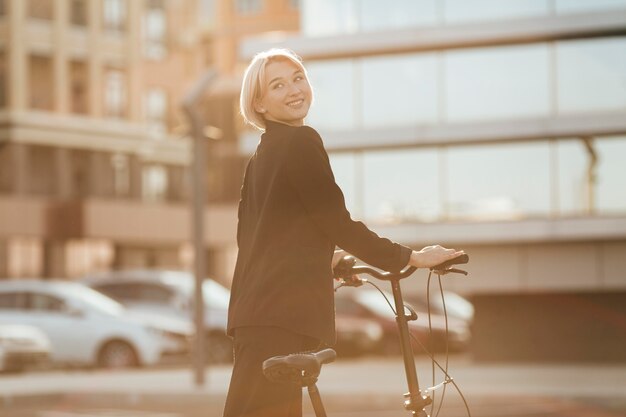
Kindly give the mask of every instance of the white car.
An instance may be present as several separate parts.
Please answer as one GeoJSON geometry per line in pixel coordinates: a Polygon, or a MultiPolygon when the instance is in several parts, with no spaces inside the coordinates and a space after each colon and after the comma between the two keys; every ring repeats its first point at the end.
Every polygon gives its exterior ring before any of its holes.
{"type": "Polygon", "coordinates": [[[44,333],[38,329],[32,326],[9,324],[0,324],[0,372],[14,371],[20,371],[29,366],[45,364],[48,360],[50,355],[51,349],[50,341],[44,333]]]}
{"type": "Polygon", "coordinates": [[[133,316],[122,305],[110,298],[81,284],[67,281],[19,280],[0,281],[0,323],[32,325],[43,331],[49,339],[52,347],[51,358],[52,362],[86,365],[94,365],[111,368],[157,364],[164,355],[182,353],[188,351],[190,338],[193,334],[193,329],[186,323],[156,316],[148,317],[133,316]]]}
{"type": "MultiPolygon", "coordinates": [[[[85,278],[82,282],[94,289],[112,298],[121,303],[130,310],[147,314],[156,314],[186,321],[192,324],[194,315],[194,302],[195,280],[194,276],[188,272],[150,269],[139,269],[137,270],[121,270],[108,272],[85,278]]],[[[232,361],[233,356],[231,339],[225,335],[227,320],[228,307],[231,291],[211,279],[204,279],[203,284],[203,295],[205,306],[205,327],[208,339],[208,347],[207,356],[211,362],[228,362],[232,361]]]]}

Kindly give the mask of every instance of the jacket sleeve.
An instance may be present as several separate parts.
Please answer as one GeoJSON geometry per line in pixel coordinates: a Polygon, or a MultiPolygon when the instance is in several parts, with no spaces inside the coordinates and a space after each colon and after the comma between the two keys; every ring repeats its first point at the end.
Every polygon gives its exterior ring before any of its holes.
{"type": "Polygon", "coordinates": [[[295,134],[289,140],[285,164],[287,178],[301,201],[305,211],[317,226],[327,234],[336,245],[369,264],[381,269],[393,272],[399,271],[408,264],[411,249],[381,237],[369,229],[361,222],[353,220],[345,206],[344,196],[335,181],[328,157],[319,134],[313,129],[306,125],[295,130],[295,134]]]}

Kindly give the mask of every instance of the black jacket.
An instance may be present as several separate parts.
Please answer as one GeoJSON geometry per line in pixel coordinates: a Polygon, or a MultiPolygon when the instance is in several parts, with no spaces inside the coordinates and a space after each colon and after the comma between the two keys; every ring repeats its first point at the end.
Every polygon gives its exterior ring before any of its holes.
{"type": "Polygon", "coordinates": [[[336,245],[375,267],[390,271],[398,271],[407,265],[411,249],[381,238],[360,222],[352,220],[345,206],[343,194],[335,182],[328,157],[319,134],[309,126],[295,127],[268,121],[266,131],[247,166],[241,193],[237,239],[239,250],[232,284],[228,326],[228,333],[241,326],[277,326],[333,344],[335,339],[334,318],[334,297],[331,260],[336,245]]]}

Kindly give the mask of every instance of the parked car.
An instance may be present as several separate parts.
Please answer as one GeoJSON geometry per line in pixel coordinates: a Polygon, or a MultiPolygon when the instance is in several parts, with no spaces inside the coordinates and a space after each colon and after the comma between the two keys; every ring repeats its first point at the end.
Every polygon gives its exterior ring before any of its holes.
{"type": "Polygon", "coordinates": [[[17,372],[32,366],[39,366],[46,363],[49,359],[51,348],[50,342],[46,335],[40,330],[32,326],[9,324],[0,324],[0,372],[17,372]]]}
{"type": "Polygon", "coordinates": [[[344,314],[342,311],[336,311],[336,315],[335,319],[337,340],[334,348],[339,356],[358,356],[370,353],[374,353],[382,341],[384,334],[382,326],[376,320],[344,314]]]}
{"type": "Polygon", "coordinates": [[[51,342],[51,358],[53,362],[86,365],[96,365],[109,368],[113,368],[156,364],[166,354],[180,354],[188,351],[190,338],[193,334],[193,329],[185,323],[156,316],[148,317],[140,317],[127,312],[122,305],[98,292],[78,283],[65,281],[21,280],[0,281],[0,323],[32,325],[44,332],[51,342]]]}
{"type": "MultiPolygon", "coordinates": [[[[375,351],[384,354],[396,354],[400,352],[400,347],[396,322],[394,313],[381,294],[377,290],[366,288],[344,288],[336,293],[335,302],[336,314],[374,320],[382,326],[383,336],[375,351]]],[[[446,341],[445,320],[442,315],[431,312],[432,336],[429,336],[429,325],[426,311],[415,309],[418,319],[409,323],[409,328],[412,334],[429,350],[438,351],[445,349],[446,341]]],[[[451,351],[467,349],[470,339],[470,327],[468,323],[455,317],[448,317],[448,346],[451,351]]],[[[424,351],[419,343],[412,341],[415,354],[424,351]]],[[[393,294],[385,293],[389,300],[393,304],[393,294]]]]}
{"type": "MultiPolygon", "coordinates": [[[[194,305],[195,277],[190,273],[179,271],[145,269],[113,271],[87,277],[82,282],[94,289],[116,300],[132,311],[147,313],[153,313],[174,318],[192,323],[194,315],[194,305]]],[[[228,307],[230,296],[230,291],[212,279],[204,279],[203,284],[203,296],[205,304],[205,315],[204,319],[207,336],[208,350],[207,355],[210,361],[220,363],[231,362],[233,357],[232,341],[226,334],[228,307]]]]}

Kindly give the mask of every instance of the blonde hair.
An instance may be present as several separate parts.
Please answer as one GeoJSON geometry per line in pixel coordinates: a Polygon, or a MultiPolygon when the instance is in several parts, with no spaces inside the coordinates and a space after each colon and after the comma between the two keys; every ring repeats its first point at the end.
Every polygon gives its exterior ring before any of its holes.
{"type": "Polygon", "coordinates": [[[308,75],[300,57],[290,50],[281,48],[272,48],[272,49],[262,52],[256,54],[245,71],[243,79],[240,97],[240,111],[245,121],[261,131],[265,130],[266,126],[264,116],[255,110],[255,101],[261,98],[265,92],[265,86],[261,83],[265,76],[265,69],[268,63],[276,60],[287,59],[294,63],[303,73],[308,81],[308,75]]]}

